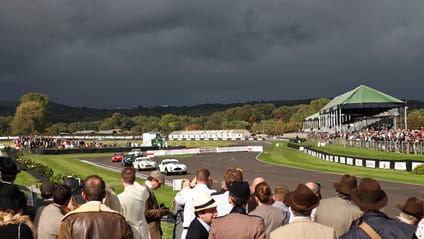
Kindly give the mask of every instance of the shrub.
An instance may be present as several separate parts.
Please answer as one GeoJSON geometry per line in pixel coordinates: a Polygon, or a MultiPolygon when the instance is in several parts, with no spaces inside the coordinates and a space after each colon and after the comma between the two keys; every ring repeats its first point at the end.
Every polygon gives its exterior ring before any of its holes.
{"type": "Polygon", "coordinates": [[[423,175],[424,175],[424,164],[422,164],[417,166],[413,169],[412,173],[414,174],[423,175]]]}
{"type": "Polygon", "coordinates": [[[39,173],[45,177],[50,178],[53,176],[54,172],[51,168],[45,165],[38,163],[37,163],[30,159],[18,158],[17,161],[22,164],[26,166],[29,170],[32,170],[39,173]]]}

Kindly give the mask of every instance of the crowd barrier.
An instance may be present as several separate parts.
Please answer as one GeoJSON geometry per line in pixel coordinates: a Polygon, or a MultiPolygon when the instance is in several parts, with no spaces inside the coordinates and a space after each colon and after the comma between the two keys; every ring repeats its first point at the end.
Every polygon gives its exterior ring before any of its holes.
{"type": "Polygon", "coordinates": [[[147,151],[147,157],[165,156],[180,155],[194,154],[211,153],[235,152],[263,152],[263,147],[261,146],[235,146],[233,147],[209,147],[199,148],[181,149],[177,149],[155,150],[151,150],[147,151]]]}
{"type": "Polygon", "coordinates": [[[364,167],[369,168],[388,169],[406,171],[411,171],[419,165],[424,164],[424,162],[417,161],[411,160],[386,160],[372,159],[351,157],[342,155],[335,155],[305,147],[299,147],[298,145],[289,143],[289,147],[298,149],[302,151],[307,154],[325,161],[354,166],[364,167]]]}

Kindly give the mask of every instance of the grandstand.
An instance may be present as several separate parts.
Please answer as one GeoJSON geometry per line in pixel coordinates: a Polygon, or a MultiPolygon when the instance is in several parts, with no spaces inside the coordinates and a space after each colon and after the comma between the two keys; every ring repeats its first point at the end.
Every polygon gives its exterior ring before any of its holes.
{"type": "Polygon", "coordinates": [[[407,110],[406,102],[393,97],[364,85],[361,85],[356,88],[341,95],[335,97],[318,112],[304,119],[303,124],[303,128],[304,132],[325,132],[330,133],[360,130],[371,125],[384,125],[385,127],[396,128],[399,124],[399,128],[402,128],[402,115],[405,120],[406,114],[401,114],[407,110]]]}

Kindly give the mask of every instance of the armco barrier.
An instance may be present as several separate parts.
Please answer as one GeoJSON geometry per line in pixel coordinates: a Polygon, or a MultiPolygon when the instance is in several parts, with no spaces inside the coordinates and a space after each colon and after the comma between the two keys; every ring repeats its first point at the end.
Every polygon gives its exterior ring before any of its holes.
{"type": "Polygon", "coordinates": [[[353,166],[356,166],[369,168],[388,169],[404,171],[411,171],[419,165],[424,164],[424,162],[409,160],[390,160],[376,159],[358,158],[342,155],[335,155],[326,153],[321,151],[315,150],[308,148],[299,147],[298,145],[289,143],[288,145],[289,147],[298,149],[312,156],[326,161],[331,162],[353,166]]]}
{"type": "Polygon", "coordinates": [[[151,150],[147,151],[147,156],[150,157],[160,156],[177,155],[191,154],[212,153],[233,152],[263,152],[263,147],[261,146],[236,146],[234,147],[218,147],[198,148],[182,149],[160,150],[151,150]]]}

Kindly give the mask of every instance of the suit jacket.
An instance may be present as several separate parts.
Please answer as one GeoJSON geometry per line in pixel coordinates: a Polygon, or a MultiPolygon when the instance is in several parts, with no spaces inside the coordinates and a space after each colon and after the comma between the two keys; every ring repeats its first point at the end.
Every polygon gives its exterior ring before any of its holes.
{"type": "Polygon", "coordinates": [[[209,233],[206,228],[202,225],[198,218],[195,218],[191,223],[189,227],[186,235],[186,239],[208,239],[209,233]]]}
{"type": "Polygon", "coordinates": [[[145,209],[145,204],[149,196],[147,189],[143,186],[136,182],[132,185],[127,185],[122,193],[118,194],[118,198],[121,206],[121,211],[122,215],[126,218],[128,224],[131,226],[133,233],[135,239],[140,238],[145,239],[149,239],[150,235],[149,230],[146,219],[144,215],[145,209]]]}
{"type": "Polygon", "coordinates": [[[317,209],[315,217],[315,222],[334,228],[336,232],[336,236],[338,237],[348,231],[353,221],[361,216],[362,214],[361,210],[354,204],[351,201],[343,199],[339,197],[333,197],[320,200],[320,204],[317,209]]]}
{"type": "Polygon", "coordinates": [[[288,217],[286,212],[285,212],[281,209],[274,207],[270,205],[258,205],[253,211],[249,212],[249,215],[252,215],[260,217],[264,220],[265,230],[266,234],[266,238],[269,238],[269,233],[278,227],[288,223],[288,217]]]}
{"type": "Polygon", "coordinates": [[[265,238],[265,228],[264,223],[262,218],[255,216],[251,216],[240,213],[231,213],[223,217],[215,219],[212,223],[208,238],[211,239],[263,239],[265,238]]]}
{"type": "Polygon", "coordinates": [[[335,231],[333,228],[323,225],[317,223],[310,220],[310,218],[302,217],[294,218],[292,222],[283,226],[282,226],[271,232],[270,239],[278,239],[282,238],[287,239],[300,239],[298,238],[307,239],[336,239],[335,231]]]}
{"type": "Polygon", "coordinates": [[[150,188],[145,184],[144,183],[144,187],[148,190],[149,196],[145,204],[145,210],[144,214],[148,225],[151,239],[160,239],[162,234],[161,226],[160,225],[161,221],[161,217],[159,209],[159,205],[152,189],[150,188]]]}
{"type": "Polygon", "coordinates": [[[42,239],[40,238],[47,239],[56,239],[58,235],[62,218],[64,215],[60,205],[53,203],[52,204],[39,208],[34,224],[36,225],[37,238],[42,239]]]}

